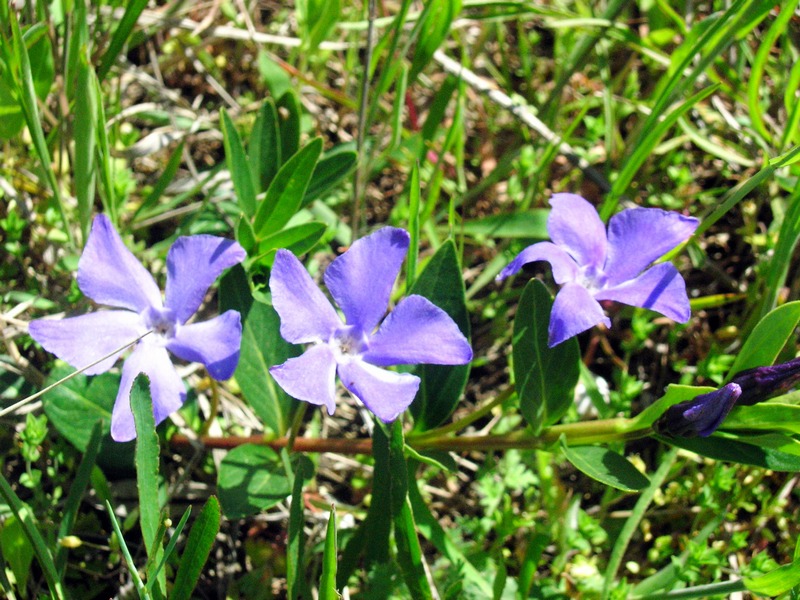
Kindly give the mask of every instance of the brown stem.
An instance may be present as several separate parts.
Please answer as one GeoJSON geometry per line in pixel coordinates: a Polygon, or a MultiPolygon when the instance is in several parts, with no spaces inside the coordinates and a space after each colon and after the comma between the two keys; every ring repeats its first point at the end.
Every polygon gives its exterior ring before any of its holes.
{"type": "MultiPolygon", "coordinates": [[[[324,439],[296,437],[293,444],[293,450],[299,452],[319,453],[330,452],[341,454],[370,454],[372,450],[372,440],[368,438],[351,439],[339,438],[332,438],[324,439]]],[[[266,445],[277,451],[289,445],[289,438],[285,437],[268,439],[260,435],[254,435],[245,437],[239,436],[224,437],[202,436],[197,439],[198,443],[210,449],[225,449],[229,450],[244,444],[253,444],[266,445]]],[[[192,445],[194,441],[187,436],[176,434],[170,439],[170,443],[173,448],[184,448],[192,445]]]]}

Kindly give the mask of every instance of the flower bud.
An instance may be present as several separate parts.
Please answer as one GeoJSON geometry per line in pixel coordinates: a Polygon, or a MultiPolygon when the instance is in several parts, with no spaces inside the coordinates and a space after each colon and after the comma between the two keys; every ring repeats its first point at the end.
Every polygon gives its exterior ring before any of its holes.
{"type": "Polygon", "coordinates": [[[741,388],[742,394],[738,401],[739,405],[751,405],[767,399],[772,396],[779,395],[787,392],[800,381],[800,358],[796,358],[790,361],[778,365],[757,367],[738,372],[732,379],[732,383],[738,384],[741,388]]]}
{"type": "Polygon", "coordinates": [[[82,544],[82,540],[78,537],[73,535],[68,535],[63,537],[59,539],[59,544],[63,547],[71,549],[79,548],[82,544]]]}
{"type": "Polygon", "coordinates": [[[667,409],[664,413],[653,425],[655,431],[663,435],[678,437],[706,437],[712,434],[720,425],[742,394],[742,388],[736,383],[732,382],[719,389],[708,393],[699,395],[692,399],[674,405],[667,409]]]}

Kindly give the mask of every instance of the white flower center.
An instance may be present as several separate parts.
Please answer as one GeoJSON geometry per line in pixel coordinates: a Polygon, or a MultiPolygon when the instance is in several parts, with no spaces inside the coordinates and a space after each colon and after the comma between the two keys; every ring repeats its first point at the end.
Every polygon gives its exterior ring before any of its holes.
{"type": "Polygon", "coordinates": [[[345,326],[336,330],[331,337],[328,342],[333,349],[337,362],[346,362],[357,357],[367,349],[368,345],[367,337],[357,326],[345,326]]]}
{"type": "Polygon", "coordinates": [[[604,288],[607,282],[607,275],[600,269],[598,269],[592,265],[586,265],[588,266],[581,267],[576,282],[585,288],[590,291],[598,291],[604,288]]]}
{"type": "Polygon", "coordinates": [[[164,347],[175,336],[178,324],[173,310],[166,308],[157,308],[149,307],[142,315],[146,327],[153,332],[150,337],[152,341],[164,347]]]}

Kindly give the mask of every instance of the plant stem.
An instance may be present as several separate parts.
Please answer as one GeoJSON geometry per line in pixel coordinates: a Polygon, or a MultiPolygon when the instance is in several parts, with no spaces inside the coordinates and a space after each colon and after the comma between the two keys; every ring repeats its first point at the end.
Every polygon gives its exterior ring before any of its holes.
{"type": "MultiPolygon", "coordinates": [[[[546,429],[539,435],[533,435],[529,430],[520,430],[506,434],[447,437],[443,436],[407,438],[407,443],[417,451],[432,450],[442,450],[458,452],[516,449],[544,449],[557,442],[563,434],[569,445],[584,445],[636,439],[650,435],[651,428],[634,428],[631,420],[622,418],[610,419],[557,425],[546,429]]],[[[292,447],[292,451],[314,453],[330,452],[342,454],[368,454],[372,452],[372,440],[368,438],[347,439],[343,438],[309,438],[295,437],[292,447]]],[[[247,443],[267,445],[276,450],[288,447],[292,441],[286,437],[268,439],[263,436],[256,435],[245,437],[220,437],[202,436],[199,441],[209,448],[231,449],[247,443]]],[[[174,435],[169,442],[176,448],[189,446],[191,442],[186,436],[174,435]]]]}

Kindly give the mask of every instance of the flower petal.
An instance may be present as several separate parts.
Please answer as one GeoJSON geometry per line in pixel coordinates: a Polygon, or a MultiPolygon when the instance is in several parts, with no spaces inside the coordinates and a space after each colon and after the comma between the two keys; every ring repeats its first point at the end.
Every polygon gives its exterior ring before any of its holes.
{"type": "Polygon", "coordinates": [[[524,248],[501,272],[496,279],[501,280],[520,271],[525,264],[540,261],[549,262],[552,268],[554,280],[560,284],[575,280],[579,272],[578,264],[564,249],[551,242],[540,242],[524,248]]]}
{"type": "Polygon", "coordinates": [[[403,299],[382,323],[379,329],[369,341],[369,349],[361,356],[366,362],[380,366],[421,363],[451,365],[467,364],[472,358],[472,350],[468,341],[452,318],[443,310],[422,296],[412,295],[403,299]]]}
{"type": "Polygon", "coordinates": [[[665,412],[652,426],[659,434],[680,437],[708,437],[719,427],[741,396],[742,390],[738,384],[732,382],[716,390],[697,396],[693,399],[676,404],[668,408],[665,412]]]}
{"type": "Polygon", "coordinates": [[[367,408],[383,421],[387,423],[393,421],[408,408],[414,399],[420,384],[419,377],[406,373],[398,373],[386,370],[359,360],[355,360],[339,365],[338,370],[339,376],[347,389],[362,401],[367,408]]]}
{"type": "Polygon", "coordinates": [[[238,363],[242,334],[241,318],[237,311],[231,310],[205,322],[179,326],[176,335],[167,345],[167,349],[183,360],[202,363],[215,380],[224,380],[230,378],[233,374],[238,363]]]}
{"type": "Polygon", "coordinates": [[[601,290],[594,295],[597,300],[612,300],[626,304],[653,310],[681,323],[688,321],[691,315],[690,306],[685,287],[685,282],[675,267],[670,263],[659,263],[646,271],[636,278],[611,288],[601,290]]]}
{"type": "Polygon", "coordinates": [[[349,250],[334,260],[324,273],[324,280],[331,294],[345,315],[347,324],[358,326],[366,334],[371,333],[386,313],[392,289],[409,246],[409,234],[400,228],[384,227],[372,234],[353,243],[349,250]]]}
{"type": "Polygon", "coordinates": [[[77,278],[79,287],[84,294],[98,303],[131,310],[140,313],[148,307],[162,307],[162,302],[160,290],[152,276],[127,248],[109,220],[104,214],[99,214],[95,218],[85,247],[79,262],[77,278]]]}
{"type": "MultiPolygon", "coordinates": [[[[46,349],[77,369],[83,368],[126,343],[133,343],[136,339],[147,331],[139,315],[134,312],[121,310],[117,311],[108,310],[62,319],[40,319],[29,322],[29,332],[32,338],[46,349]]],[[[113,366],[121,352],[84,371],[88,375],[95,375],[106,371],[113,366]]]]}
{"type": "Polygon", "coordinates": [[[155,421],[157,425],[180,408],[186,397],[185,388],[173,365],[165,348],[144,341],[139,344],[125,362],[123,366],[120,386],[112,413],[111,435],[114,440],[120,442],[130,441],[136,437],[136,431],[130,401],[131,388],[136,377],[141,373],[145,373],[149,379],[155,421]]]}
{"type": "Polygon", "coordinates": [[[323,341],[327,341],[335,330],[343,325],[341,320],[328,300],[313,281],[299,260],[289,250],[281,249],[276,252],[270,278],[270,287],[273,305],[281,320],[280,330],[282,338],[295,344],[323,341]]]}
{"type": "Polygon", "coordinates": [[[599,323],[603,323],[608,328],[611,324],[610,319],[604,314],[601,306],[584,287],[575,283],[566,283],[557,294],[552,309],[549,326],[549,346],[553,347],[569,338],[589,329],[599,323]]]}
{"type": "Polygon", "coordinates": [[[165,295],[165,306],[176,312],[176,317],[179,323],[184,323],[197,311],[208,289],[224,270],[243,261],[246,257],[246,252],[237,242],[212,235],[180,236],[172,245],[167,256],[167,275],[165,295]]]}
{"type": "Polygon", "coordinates": [[[593,205],[577,194],[560,193],[553,195],[550,201],[552,209],[547,222],[547,228],[552,241],[568,252],[580,266],[594,266],[597,270],[602,268],[606,258],[607,237],[605,227],[593,205]]]}
{"type": "Polygon", "coordinates": [[[698,219],[655,208],[634,208],[625,210],[611,217],[609,222],[608,243],[608,255],[604,271],[608,278],[609,286],[616,285],[639,275],[646,267],[669,251],[688,239],[699,225],[698,219]]]}
{"type": "Polygon", "coordinates": [[[336,364],[332,350],[325,344],[319,344],[311,347],[301,356],[289,359],[282,364],[270,368],[270,373],[283,390],[294,398],[317,405],[323,405],[327,407],[328,414],[333,414],[335,407],[335,386],[336,364]]]}

